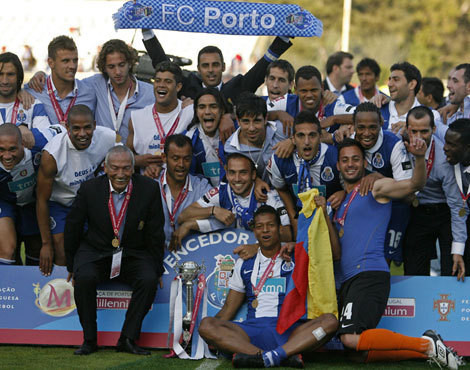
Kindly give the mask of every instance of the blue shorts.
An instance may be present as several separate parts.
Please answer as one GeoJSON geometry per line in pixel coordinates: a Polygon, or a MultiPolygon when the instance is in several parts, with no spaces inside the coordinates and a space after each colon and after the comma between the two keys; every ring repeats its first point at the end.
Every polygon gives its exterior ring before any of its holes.
{"type": "Polygon", "coordinates": [[[65,227],[66,218],[71,208],[72,207],[67,207],[53,201],[49,201],[50,226],[51,234],[57,234],[64,233],[65,227]]]}
{"type": "Polygon", "coordinates": [[[28,204],[24,206],[19,206],[15,204],[12,204],[3,200],[0,200],[0,218],[7,217],[12,218],[15,224],[17,232],[20,235],[26,236],[39,234],[39,228],[37,222],[35,203],[28,204]]]}
{"type": "Polygon", "coordinates": [[[298,322],[293,325],[281,335],[276,330],[276,328],[278,317],[266,317],[264,318],[258,318],[245,320],[244,322],[232,322],[245,331],[250,338],[250,342],[257,347],[265,351],[272,350],[286,343],[292,333],[302,322],[298,322]]]}
{"type": "Polygon", "coordinates": [[[385,240],[385,258],[399,263],[403,262],[403,258],[402,249],[404,236],[410,217],[410,206],[404,202],[398,201],[392,201],[392,211],[391,215],[385,240]]]}

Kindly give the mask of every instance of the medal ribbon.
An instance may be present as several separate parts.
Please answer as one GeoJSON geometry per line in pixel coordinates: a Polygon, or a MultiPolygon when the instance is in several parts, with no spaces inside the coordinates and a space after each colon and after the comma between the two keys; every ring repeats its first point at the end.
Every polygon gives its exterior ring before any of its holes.
{"type": "Polygon", "coordinates": [[[20,102],[18,98],[16,98],[15,102],[12,109],[11,119],[11,123],[16,125],[17,119],[17,115],[19,108],[20,102]]]}
{"type": "Polygon", "coordinates": [[[120,210],[119,214],[116,219],[116,211],[112,195],[112,191],[110,189],[110,193],[108,203],[108,207],[112,224],[114,234],[116,239],[120,240],[119,235],[119,231],[124,219],[128,206],[133,187],[132,180],[128,183],[128,190],[120,210]]]}
{"type": "MultiPolygon", "coordinates": [[[[167,207],[170,219],[170,223],[173,229],[175,229],[175,217],[176,213],[183,202],[187,196],[189,191],[189,176],[187,176],[185,184],[179,193],[177,198],[173,203],[171,212],[169,206],[171,202],[171,191],[170,194],[170,203],[167,199],[167,195],[166,191],[163,198],[167,207]]],[[[160,178],[160,182],[162,191],[163,191],[163,179],[166,174],[166,171],[162,171],[163,173],[160,178]]]]}
{"type": "Polygon", "coordinates": [[[457,184],[459,188],[460,193],[464,204],[469,199],[470,195],[470,185],[467,190],[467,194],[465,196],[463,189],[463,185],[462,176],[459,163],[458,162],[455,166],[454,164],[454,172],[457,184]]]}
{"type": "Polygon", "coordinates": [[[344,226],[346,216],[348,212],[348,210],[352,202],[358,193],[359,188],[360,184],[354,188],[354,189],[347,204],[343,213],[343,216],[340,218],[337,217],[337,212],[334,217],[334,222],[336,222],[340,224],[342,226],[344,226]]]}
{"type": "Polygon", "coordinates": [[[263,287],[269,275],[273,269],[276,262],[277,257],[280,253],[278,251],[275,256],[272,257],[270,262],[268,266],[257,284],[256,287],[252,285],[253,292],[255,296],[256,300],[263,287]]]}
{"type": "Polygon", "coordinates": [[[132,88],[132,81],[131,79],[128,90],[125,97],[121,103],[119,108],[117,111],[112,98],[110,89],[109,84],[107,85],[108,99],[108,105],[110,110],[110,114],[116,134],[119,130],[122,123],[123,118],[125,111],[131,104],[127,104],[128,99],[130,92],[132,88]]]}
{"type": "Polygon", "coordinates": [[[68,117],[69,112],[72,107],[75,103],[78,94],[75,95],[72,99],[65,113],[65,115],[63,112],[56,98],[52,88],[51,77],[49,76],[46,81],[47,89],[47,93],[50,99],[57,118],[60,124],[65,125],[68,117]]]}
{"type": "Polygon", "coordinates": [[[434,163],[435,153],[435,143],[433,139],[431,146],[429,156],[426,165],[426,173],[428,179],[434,163]]]}
{"type": "Polygon", "coordinates": [[[166,137],[171,135],[175,132],[179,122],[180,118],[180,112],[178,115],[176,119],[168,132],[168,134],[166,135],[157,111],[155,105],[154,105],[152,110],[155,123],[158,132],[160,137],[160,150],[164,151],[163,150],[165,141],[166,141],[166,137]]]}
{"type": "Polygon", "coordinates": [[[240,219],[243,227],[248,230],[250,230],[250,223],[253,217],[254,212],[256,208],[257,202],[254,193],[254,189],[252,189],[250,199],[250,203],[248,208],[242,207],[238,199],[230,187],[231,196],[233,205],[238,219],[240,219]]]}

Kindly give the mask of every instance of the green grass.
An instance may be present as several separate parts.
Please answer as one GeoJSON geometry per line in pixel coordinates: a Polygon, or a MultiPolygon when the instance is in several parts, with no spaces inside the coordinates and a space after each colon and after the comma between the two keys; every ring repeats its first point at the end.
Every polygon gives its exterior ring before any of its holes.
{"type": "MultiPolygon", "coordinates": [[[[197,368],[206,370],[211,369],[232,369],[231,360],[204,360],[194,361],[174,359],[166,359],[161,356],[169,351],[158,350],[152,351],[152,355],[143,357],[124,353],[118,353],[112,348],[102,349],[89,356],[73,356],[74,348],[70,347],[13,346],[9,345],[0,345],[0,369],[14,370],[19,369],[51,370],[70,369],[111,369],[115,370],[130,369],[149,369],[168,370],[177,369],[192,370],[197,368]]],[[[356,369],[360,368],[369,369],[427,369],[432,368],[437,369],[436,365],[431,367],[428,363],[421,361],[406,361],[398,363],[389,363],[359,364],[348,361],[341,353],[331,352],[327,353],[317,353],[310,356],[306,362],[306,368],[329,369],[356,369]]],[[[470,364],[460,369],[470,369],[470,364]]]]}

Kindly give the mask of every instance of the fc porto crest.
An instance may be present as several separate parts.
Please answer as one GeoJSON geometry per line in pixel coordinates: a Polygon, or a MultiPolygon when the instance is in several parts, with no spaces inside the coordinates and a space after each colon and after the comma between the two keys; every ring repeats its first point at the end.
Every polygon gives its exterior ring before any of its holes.
{"type": "Polygon", "coordinates": [[[322,169],[321,177],[324,181],[328,182],[334,179],[334,174],[332,168],[329,166],[325,166],[323,170],[322,169]]]}
{"type": "Polygon", "coordinates": [[[17,124],[20,123],[25,123],[25,122],[27,118],[27,116],[24,110],[20,109],[17,115],[17,124]]]}
{"type": "Polygon", "coordinates": [[[230,255],[222,255],[218,254],[220,255],[215,256],[216,261],[216,265],[212,273],[207,277],[208,295],[208,301],[213,307],[218,308],[222,308],[228,294],[229,290],[228,284],[230,276],[232,275],[232,271],[235,265],[235,259],[230,255]]]}
{"type": "Polygon", "coordinates": [[[296,13],[292,13],[287,16],[286,19],[286,24],[291,24],[293,25],[300,30],[304,30],[307,29],[313,25],[314,21],[314,19],[312,15],[308,12],[302,9],[302,10],[296,13]]]}
{"type": "Polygon", "coordinates": [[[136,2],[127,2],[129,3],[125,4],[126,8],[125,13],[126,17],[131,21],[135,22],[140,20],[146,17],[149,17],[153,12],[153,10],[151,6],[145,6],[136,2]]]}
{"type": "Polygon", "coordinates": [[[447,317],[451,310],[455,310],[455,300],[452,300],[448,299],[449,294],[440,294],[441,299],[437,300],[434,300],[433,310],[437,310],[440,316],[439,322],[440,321],[449,321],[447,317]]]}
{"type": "Polygon", "coordinates": [[[376,168],[383,168],[385,163],[384,164],[384,160],[382,154],[378,152],[376,152],[373,157],[372,161],[372,165],[376,168]]]}

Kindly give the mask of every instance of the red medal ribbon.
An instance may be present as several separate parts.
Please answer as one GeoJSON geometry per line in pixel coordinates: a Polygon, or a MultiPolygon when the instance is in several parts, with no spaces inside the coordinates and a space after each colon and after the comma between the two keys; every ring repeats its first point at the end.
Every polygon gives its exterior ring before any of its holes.
{"type": "Polygon", "coordinates": [[[358,184],[353,190],[353,191],[347,204],[346,205],[345,209],[341,218],[337,218],[337,214],[336,212],[333,221],[338,223],[342,226],[344,226],[346,216],[348,212],[348,210],[352,202],[358,193],[359,188],[360,184],[358,184]]]}
{"type": "Polygon", "coordinates": [[[204,274],[201,274],[198,279],[198,287],[196,293],[196,299],[195,297],[194,307],[191,320],[189,332],[189,335],[188,344],[191,339],[193,332],[194,331],[199,310],[206,283],[206,280],[204,274]]]}
{"type": "Polygon", "coordinates": [[[133,186],[132,180],[129,181],[127,193],[124,200],[120,210],[119,214],[116,219],[116,212],[112,195],[112,191],[110,189],[110,193],[108,203],[108,207],[112,224],[114,236],[120,241],[119,235],[119,231],[124,219],[127,210],[131,195],[133,186]]]}
{"type": "Polygon", "coordinates": [[[189,176],[187,176],[185,184],[181,190],[180,191],[177,198],[176,199],[173,203],[173,206],[171,211],[170,211],[166,197],[166,192],[164,192],[163,183],[163,179],[166,174],[166,171],[162,171],[163,173],[161,177],[160,176],[160,181],[162,192],[164,193],[163,198],[167,207],[170,219],[170,223],[173,229],[175,229],[175,217],[176,213],[183,202],[187,196],[189,191],[189,176]]]}
{"type": "Polygon", "coordinates": [[[428,179],[434,163],[435,153],[435,144],[434,139],[432,142],[430,151],[428,159],[426,165],[426,173],[428,179]]]}
{"type": "Polygon", "coordinates": [[[255,288],[253,285],[253,292],[255,296],[255,298],[257,298],[262,289],[264,285],[276,262],[277,256],[279,255],[279,251],[274,257],[272,257],[270,262],[268,266],[259,281],[255,288]]]}
{"type": "Polygon", "coordinates": [[[65,115],[63,112],[56,98],[52,88],[51,77],[49,76],[46,81],[47,87],[47,93],[50,99],[57,118],[60,124],[65,125],[67,120],[70,109],[72,108],[75,103],[78,94],[75,95],[72,99],[65,113],[65,115]]]}
{"type": "Polygon", "coordinates": [[[19,108],[20,102],[18,98],[16,98],[15,102],[12,109],[11,122],[11,123],[16,125],[17,119],[17,115],[19,108]]]}
{"type": "Polygon", "coordinates": [[[168,132],[165,136],[165,132],[157,111],[155,105],[154,105],[152,110],[155,123],[158,132],[160,137],[160,150],[164,151],[163,150],[166,137],[171,135],[175,132],[179,122],[180,118],[180,114],[179,114],[168,132]]]}

